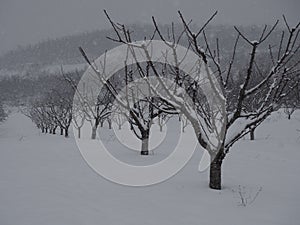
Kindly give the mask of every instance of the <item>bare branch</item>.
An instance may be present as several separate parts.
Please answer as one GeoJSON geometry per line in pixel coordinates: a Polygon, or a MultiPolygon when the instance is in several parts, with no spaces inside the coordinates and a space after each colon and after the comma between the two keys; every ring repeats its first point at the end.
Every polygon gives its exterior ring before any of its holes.
{"type": "Polygon", "coordinates": [[[261,36],[261,38],[259,42],[260,43],[264,42],[271,34],[274,30],[278,24],[279,22],[279,20],[276,21],[276,22],[270,30],[265,36],[266,37],[261,36]]]}
{"type": "Polygon", "coordinates": [[[227,87],[229,78],[231,71],[233,63],[235,59],[235,57],[237,46],[239,40],[240,34],[238,34],[235,41],[232,55],[231,59],[229,63],[229,67],[227,73],[225,81],[225,85],[223,86],[227,87]]]}
{"type": "Polygon", "coordinates": [[[253,44],[246,36],[245,37],[235,25],[234,28],[243,39],[251,45],[253,45],[253,44]]]}
{"type": "Polygon", "coordinates": [[[286,19],[285,15],[282,15],[284,20],[284,22],[289,32],[291,32],[290,26],[289,25],[286,19]]]}

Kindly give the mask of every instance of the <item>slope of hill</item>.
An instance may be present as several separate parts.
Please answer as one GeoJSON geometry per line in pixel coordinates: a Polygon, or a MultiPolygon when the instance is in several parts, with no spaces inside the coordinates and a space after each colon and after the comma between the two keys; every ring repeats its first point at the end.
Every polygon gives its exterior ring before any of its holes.
{"type": "MultiPolygon", "coordinates": [[[[109,37],[115,37],[115,34],[112,29],[107,29],[105,30],[100,30],[62,37],[60,38],[43,41],[34,45],[21,46],[14,50],[9,52],[4,55],[0,56],[0,77],[11,75],[23,75],[35,71],[43,70],[47,71],[48,67],[58,67],[61,65],[75,65],[85,63],[78,49],[79,45],[84,48],[91,59],[95,59],[105,52],[105,50],[109,50],[119,44],[106,38],[109,37]]],[[[214,44],[215,40],[218,36],[220,43],[220,47],[223,52],[222,57],[227,57],[231,54],[236,34],[232,26],[224,25],[217,25],[207,27],[207,35],[214,44]]],[[[154,29],[152,25],[133,24],[129,26],[132,31],[133,29],[132,38],[134,40],[143,40],[145,37],[148,38],[152,36],[154,29]]],[[[257,39],[263,28],[256,26],[239,27],[251,39],[257,39]]],[[[280,38],[280,30],[277,30],[271,37],[274,42],[280,38]]],[[[161,26],[163,33],[168,33],[166,32],[171,29],[166,25],[161,26]]],[[[181,25],[175,25],[175,32],[180,33],[182,28],[181,25]]],[[[246,54],[242,49],[239,51],[241,55],[246,54]]],[[[246,46],[246,43],[242,43],[244,47],[246,46]]],[[[202,41],[203,47],[206,44],[202,41]]],[[[197,28],[195,24],[195,31],[197,28]]]]}

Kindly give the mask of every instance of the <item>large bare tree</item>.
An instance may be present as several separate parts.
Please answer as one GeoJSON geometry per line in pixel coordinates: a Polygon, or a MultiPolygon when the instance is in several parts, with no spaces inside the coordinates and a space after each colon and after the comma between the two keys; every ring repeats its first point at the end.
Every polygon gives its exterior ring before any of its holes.
{"type": "MultiPolygon", "coordinates": [[[[284,16],[283,20],[286,27],[277,43],[268,43],[269,38],[277,28],[279,21],[270,27],[265,25],[256,40],[252,40],[237,27],[234,27],[236,34],[236,38],[233,42],[232,53],[228,60],[222,54],[219,43],[219,38],[210,41],[204,29],[216,15],[217,11],[205,22],[203,26],[195,31],[190,22],[185,19],[181,12],[178,12],[182,28],[181,33],[175,33],[173,23],[168,32],[162,32],[154,17],[152,18],[154,30],[154,34],[150,37],[148,42],[137,44],[133,42],[131,36],[132,32],[120,23],[115,23],[105,11],[107,17],[116,34],[116,38],[110,37],[112,41],[127,45],[130,52],[135,56],[138,51],[142,51],[153,74],[158,79],[158,84],[164,93],[158,92],[155,86],[149,83],[151,89],[157,97],[171,105],[176,111],[184,115],[190,122],[200,145],[207,150],[211,158],[209,187],[213,189],[221,189],[221,170],[224,159],[233,145],[252,130],[258,126],[275,111],[279,109],[284,101],[299,84],[299,30],[300,22],[291,28],[284,16]],[[151,42],[156,39],[160,40],[171,50],[174,64],[166,70],[161,70],[151,57],[151,42]],[[199,68],[199,77],[187,78],[191,74],[185,74],[180,71],[180,44],[185,46],[199,58],[194,68],[199,68]],[[249,49],[248,61],[243,67],[236,67],[238,50],[242,43],[248,45],[249,49]],[[204,94],[200,91],[209,86],[216,104],[211,104],[209,98],[203,101],[199,98],[204,94]],[[171,87],[163,80],[172,72],[175,85],[171,87]],[[260,60],[261,52],[269,52],[263,56],[269,58],[266,60],[260,60]],[[217,123],[227,121],[225,126],[220,130],[217,123]],[[209,74],[201,80],[201,73],[209,74]],[[222,107],[218,108],[218,105],[225,105],[224,110],[222,107]],[[254,98],[256,100],[255,104],[251,102],[254,98]],[[200,39],[204,40],[201,47],[200,39]],[[238,80],[235,74],[239,74],[238,80]],[[220,113],[224,116],[220,118],[220,113]],[[215,83],[216,78],[219,82],[215,83]]],[[[101,82],[107,85],[112,94],[116,94],[114,88],[110,83],[105,81],[105,76],[90,60],[84,50],[80,48],[82,54],[101,82]]],[[[151,104],[165,113],[172,113],[172,110],[165,110],[156,104],[151,104]]],[[[126,104],[119,99],[119,103],[126,108],[126,104]]],[[[130,108],[130,113],[135,117],[134,110],[130,108]]],[[[135,64],[142,70],[137,59],[135,64]]],[[[145,73],[140,73],[142,78],[146,78],[145,73]]],[[[166,65],[168,64],[166,56],[166,65]]]]}

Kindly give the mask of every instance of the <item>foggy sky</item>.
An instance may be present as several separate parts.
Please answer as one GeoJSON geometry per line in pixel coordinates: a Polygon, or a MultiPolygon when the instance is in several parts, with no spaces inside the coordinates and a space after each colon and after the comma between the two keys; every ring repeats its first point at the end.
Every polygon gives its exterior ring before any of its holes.
{"type": "Polygon", "coordinates": [[[109,27],[103,13],[103,9],[107,9],[114,20],[124,23],[133,23],[140,22],[147,23],[151,22],[151,16],[154,15],[160,23],[167,23],[171,21],[178,21],[178,17],[177,10],[181,10],[187,18],[199,23],[210,16],[216,10],[220,11],[213,23],[224,24],[272,24],[275,19],[281,18],[282,14],[285,14],[290,22],[294,23],[299,20],[300,0],[0,0],[0,54],[14,48],[18,45],[33,43],[49,38],[60,37],[67,34],[72,34],[84,31],[105,28],[109,27]]]}

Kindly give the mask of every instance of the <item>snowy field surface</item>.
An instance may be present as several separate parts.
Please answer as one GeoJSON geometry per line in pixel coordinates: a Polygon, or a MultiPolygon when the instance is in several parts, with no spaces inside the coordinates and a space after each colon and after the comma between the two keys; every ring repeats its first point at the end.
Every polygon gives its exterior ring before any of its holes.
{"type": "MultiPolygon", "coordinates": [[[[208,188],[208,171],[198,173],[198,165],[203,153],[198,146],[193,157],[181,171],[169,180],[153,186],[136,188],[119,185],[106,180],[94,172],[82,158],[72,135],[67,139],[57,135],[41,134],[34,126],[29,119],[17,112],[11,114],[7,121],[0,125],[0,225],[196,225],[235,224],[252,225],[295,225],[300,224],[300,175],[300,131],[300,113],[298,110],[289,121],[283,113],[274,113],[256,132],[256,141],[251,141],[246,138],[235,145],[227,156],[223,165],[223,191],[213,191],[208,188]]],[[[128,152],[128,157],[137,156],[136,151],[128,152]]],[[[155,158],[159,153],[149,156],[155,158]]]]}

